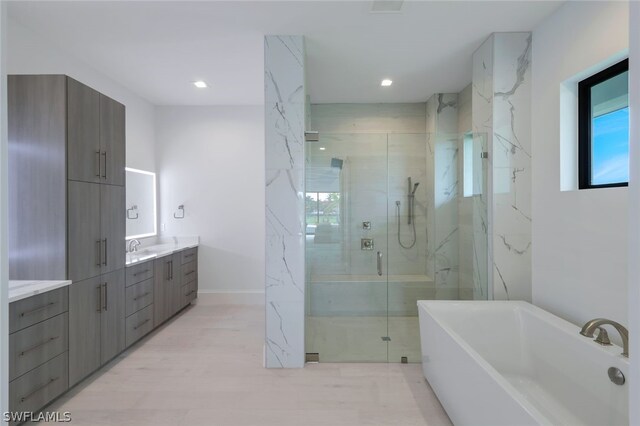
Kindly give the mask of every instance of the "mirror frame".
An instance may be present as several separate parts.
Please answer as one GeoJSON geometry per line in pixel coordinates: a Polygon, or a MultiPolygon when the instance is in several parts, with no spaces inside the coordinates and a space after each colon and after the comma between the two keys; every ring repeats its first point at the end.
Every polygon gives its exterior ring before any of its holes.
{"type": "MultiPolygon", "coordinates": [[[[138,238],[143,238],[148,237],[157,236],[157,182],[156,173],[138,169],[127,167],[125,167],[125,172],[131,172],[149,175],[153,177],[153,216],[154,220],[153,227],[153,232],[144,234],[134,235],[127,235],[125,239],[126,241],[138,238]]],[[[125,187],[126,190],[126,184],[125,187]]]]}

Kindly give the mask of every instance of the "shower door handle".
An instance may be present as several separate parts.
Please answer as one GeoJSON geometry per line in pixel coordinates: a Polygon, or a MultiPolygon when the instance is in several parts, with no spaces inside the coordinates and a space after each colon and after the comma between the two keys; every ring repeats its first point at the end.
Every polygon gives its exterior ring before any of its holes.
{"type": "Polygon", "coordinates": [[[377,253],[377,272],[379,276],[382,276],[382,254],[379,250],[377,253]]]}

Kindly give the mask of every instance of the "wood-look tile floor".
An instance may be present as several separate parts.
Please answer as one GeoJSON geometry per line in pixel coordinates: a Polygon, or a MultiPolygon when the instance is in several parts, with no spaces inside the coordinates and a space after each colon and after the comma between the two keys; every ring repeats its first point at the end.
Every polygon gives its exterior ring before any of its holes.
{"type": "Polygon", "coordinates": [[[420,364],[311,364],[302,369],[264,369],[262,362],[263,352],[264,306],[212,305],[201,303],[189,308],[158,330],[135,345],[91,377],[48,407],[47,411],[71,412],[72,425],[251,425],[259,426],[356,425],[451,425],[449,419],[423,377],[420,364]]]}

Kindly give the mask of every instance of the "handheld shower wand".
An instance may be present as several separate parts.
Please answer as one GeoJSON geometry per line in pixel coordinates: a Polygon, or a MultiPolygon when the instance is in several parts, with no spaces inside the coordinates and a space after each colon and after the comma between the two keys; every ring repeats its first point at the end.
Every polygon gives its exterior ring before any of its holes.
{"type": "Polygon", "coordinates": [[[408,214],[407,216],[409,225],[412,225],[413,233],[413,239],[412,243],[408,246],[403,245],[400,236],[400,208],[401,202],[396,200],[396,205],[398,226],[398,230],[397,234],[399,243],[402,248],[409,249],[415,246],[417,238],[415,224],[414,212],[415,206],[415,194],[419,185],[419,181],[412,185],[412,181],[410,176],[407,180],[408,186],[408,190],[407,194],[408,202],[408,214]]]}

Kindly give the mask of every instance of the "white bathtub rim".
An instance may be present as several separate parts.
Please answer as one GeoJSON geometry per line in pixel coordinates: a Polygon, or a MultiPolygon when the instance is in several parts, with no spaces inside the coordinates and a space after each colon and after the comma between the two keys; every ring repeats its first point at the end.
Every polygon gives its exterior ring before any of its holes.
{"type": "MultiPolygon", "coordinates": [[[[432,320],[448,333],[451,338],[459,345],[506,391],[510,394],[519,396],[514,398],[519,405],[540,424],[553,426],[549,419],[541,411],[528,401],[521,391],[517,390],[512,384],[474,349],[457,333],[444,323],[429,309],[429,305],[464,304],[493,304],[514,305],[535,315],[542,320],[560,328],[575,337],[578,327],[536,306],[524,301],[440,301],[424,300],[417,302],[418,308],[423,307],[429,314],[432,320]]],[[[619,361],[626,365],[628,370],[629,360],[621,355],[622,349],[618,345],[604,346],[595,344],[591,339],[585,338],[585,343],[590,344],[588,350],[602,350],[608,355],[613,355],[619,361]]]]}
{"type": "MultiPolygon", "coordinates": [[[[570,338],[578,340],[586,348],[603,352],[613,357],[628,368],[629,364],[629,358],[622,356],[623,348],[615,344],[608,346],[599,345],[593,342],[593,339],[582,336],[578,333],[581,328],[561,318],[530,303],[523,301],[475,301],[471,300],[465,301],[427,300],[417,301],[418,306],[424,306],[427,311],[431,313],[428,305],[465,304],[493,304],[514,305],[534,315],[546,323],[550,324],[566,333],[570,338]]],[[[443,328],[455,336],[457,342],[463,342],[465,347],[472,350],[474,354],[481,358],[456,332],[436,318],[437,314],[433,319],[443,328]]]]}

